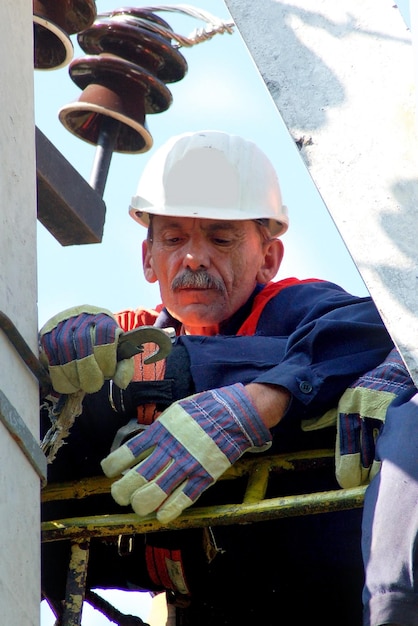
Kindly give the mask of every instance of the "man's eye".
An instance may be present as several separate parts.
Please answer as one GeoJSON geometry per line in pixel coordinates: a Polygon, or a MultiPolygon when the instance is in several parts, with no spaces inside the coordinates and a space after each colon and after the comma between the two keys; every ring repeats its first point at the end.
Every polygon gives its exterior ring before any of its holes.
{"type": "Polygon", "coordinates": [[[219,237],[214,237],[212,240],[215,245],[222,246],[227,246],[231,244],[232,242],[232,240],[219,237]]]}
{"type": "Polygon", "coordinates": [[[181,238],[177,236],[172,236],[174,237],[164,237],[163,239],[163,243],[167,245],[174,245],[178,244],[181,240],[181,238]]]}

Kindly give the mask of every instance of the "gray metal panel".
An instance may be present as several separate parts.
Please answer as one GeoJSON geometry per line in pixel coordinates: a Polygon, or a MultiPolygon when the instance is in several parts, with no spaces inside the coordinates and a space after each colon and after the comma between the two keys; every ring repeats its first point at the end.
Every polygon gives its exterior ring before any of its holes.
{"type": "Polygon", "coordinates": [[[227,5],[284,121],[295,140],[306,137],[302,153],[310,173],[376,304],[415,381],[418,382],[418,250],[417,241],[418,219],[418,153],[414,59],[411,34],[395,4],[385,0],[324,0],[314,3],[310,0],[291,0],[284,2],[272,0],[226,0],[227,5]]]}
{"type": "Polygon", "coordinates": [[[36,127],[37,197],[37,215],[39,220],[57,240],[62,246],[101,243],[105,221],[106,207],[102,198],[82,177],[40,130],[36,127]]]}

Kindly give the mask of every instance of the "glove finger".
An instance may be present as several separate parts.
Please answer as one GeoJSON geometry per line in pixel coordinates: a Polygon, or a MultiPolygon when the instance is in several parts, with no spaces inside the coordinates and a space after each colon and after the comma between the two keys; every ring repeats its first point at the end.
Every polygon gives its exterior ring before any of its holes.
{"type": "Polygon", "coordinates": [[[157,513],[157,519],[162,522],[166,523],[174,519],[180,515],[184,509],[195,503],[204,491],[214,484],[214,478],[202,470],[189,474],[189,479],[175,489],[160,508],[157,513]]]}
{"type": "Polygon", "coordinates": [[[156,464],[159,460],[156,453],[144,461],[137,469],[148,483],[131,495],[131,504],[135,512],[141,515],[146,515],[158,509],[157,517],[163,521],[169,521],[179,515],[183,509],[192,504],[209,485],[213,483],[213,479],[204,473],[205,479],[198,477],[192,469],[189,475],[178,471],[178,466],[174,458],[163,467],[162,465],[156,469],[156,464]],[[193,493],[194,499],[187,495],[186,491],[193,493]],[[190,476],[190,480],[184,480],[186,476],[190,476]]]}
{"type": "Polygon", "coordinates": [[[106,313],[100,313],[93,316],[87,313],[83,313],[75,318],[71,318],[65,322],[60,330],[60,343],[64,345],[72,341],[75,353],[75,359],[80,360],[94,353],[97,348],[112,346],[114,354],[114,364],[116,364],[116,356],[117,338],[122,331],[114,319],[106,313]]]}
{"type": "Polygon", "coordinates": [[[103,471],[106,476],[112,478],[121,474],[125,470],[132,466],[137,461],[134,455],[126,444],[124,444],[111,453],[101,461],[101,466],[103,471]]]}
{"type": "Polygon", "coordinates": [[[112,346],[116,356],[117,339],[122,331],[114,319],[105,313],[98,314],[93,316],[87,313],[83,313],[58,324],[55,330],[51,332],[53,341],[55,335],[57,347],[62,350],[60,357],[61,363],[76,359],[80,360],[92,354],[96,348],[112,346]]]}
{"type": "Polygon", "coordinates": [[[119,475],[134,465],[137,464],[151,454],[155,447],[151,437],[148,436],[148,429],[134,436],[121,446],[112,452],[101,461],[101,466],[105,475],[112,478],[119,475]]]}
{"type": "Polygon", "coordinates": [[[155,481],[144,485],[132,492],[131,499],[131,504],[135,513],[141,516],[144,516],[156,511],[167,498],[167,495],[155,481]]]}
{"type": "Polygon", "coordinates": [[[94,346],[92,351],[99,366],[105,378],[113,378],[117,367],[117,350],[118,338],[122,331],[118,326],[117,328],[114,321],[109,318],[102,320],[100,324],[96,325],[94,332],[95,333],[92,339],[94,346]]]}
{"type": "Polygon", "coordinates": [[[185,486],[188,483],[184,483],[177,488],[161,505],[157,512],[157,518],[160,522],[165,524],[170,522],[176,518],[187,508],[192,505],[195,501],[185,494],[185,486]]]}
{"type": "Polygon", "coordinates": [[[82,314],[58,323],[56,327],[42,337],[42,341],[51,364],[65,364],[85,357],[93,353],[93,348],[92,337],[94,337],[94,327],[91,316],[86,314],[82,314]]]}
{"type": "MultiPolygon", "coordinates": [[[[87,316],[85,320],[81,320],[76,329],[78,334],[74,337],[74,342],[76,351],[77,367],[81,388],[88,393],[97,392],[103,385],[105,379],[115,378],[117,370],[117,344],[118,338],[122,331],[113,318],[104,313],[93,317],[87,316]]],[[[133,359],[131,364],[121,364],[119,374],[116,378],[116,384],[122,388],[126,388],[133,376],[133,359]]]]}
{"type": "Polygon", "coordinates": [[[117,364],[116,371],[113,377],[114,382],[120,389],[125,389],[131,381],[134,375],[134,358],[126,359],[121,361],[117,364]]]}
{"type": "Polygon", "coordinates": [[[73,358],[80,360],[92,354],[93,354],[93,344],[95,336],[95,325],[94,318],[87,314],[82,314],[74,319],[70,319],[64,323],[62,327],[59,331],[60,337],[60,343],[65,346],[67,342],[73,345],[73,358]],[[67,333],[67,339],[64,333],[67,333]]]}
{"type": "Polygon", "coordinates": [[[64,394],[69,394],[74,393],[80,390],[77,369],[74,363],[67,365],[72,367],[56,366],[48,366],[52,386],[57,393],[64,394]]]}
{"type": "MultiPolygon", "coordinates": [[[[176,487],[178,483],[173,483],[173,478],[170,471],[174,464],[174,460],[162,458],[157,454],[151,454],[149,449],[147,458],[133,468],[128,472],[118,481],[112,485],[111,491],[114,498],[119,504],[127,504],[131,502],[135,512],[141,515],[145,515],[153,511],[166,499],[168,494],[176,487]],[[163,482],[167,486],[165,491],[158,483],[163,482]],[[152,490],[147,490],[150,485],[154,486],[152,490]],[[135,500],[135,507],[132,501],[135,500]]],[[[136,454],[134,459],[139,460],[136,454]]],[[[141,433],[138,437],[143,437],[141,433]]]]}
{"type": "Polygon", "coordinates": [[[93,342],[94,346],[98,346],[110,344],[117,344],[118,337],[122,332],[122,330],[117,323],[113,316],[110,316],[104,312],[94,317],[94,331],[93,342]]]}
{"type": "Polygon", "coordinates": [[[49,366],[58,366],[73,361],[75,357],[75,353],[72,338],[69,341],[68,332],[63,330],[63,324],[59,324],[59,326],[48,332],[40,336],[40,343],[42,354],[42,358],[46,361],[49,366]]]}
{"type": "Polygon", "coordinates": [[[111,485],[111,494],[115,501],[120,505],[125,506],[131,503],[131,499],[133,494],[142,487],[148,483],[145,478],[136,472],[136,468],[132,469],[120,479],[111,485]]]}
{"type": "Polygon", "coordinates": [[[104,308],[88,305],[82,305],[69,308],[62,311],[55,315],[46,322],[40,330],[41,337],[46,334],[54,330],[60,324],[70,319],[74,321],[78,316],[87,314],[91,316],[95,316],[106,315],[112,319],[115,319],[112,312],[104,308]]]}
{"type": "Polygon", "coordinates": [[[75,361],[73,368],[71,363],[63,366],[61,368],[70,373],[75,370],[76,372],[74,383],[72,378],[67,374],[71,382],[74,384],[78,379],[79,388],[88,393],[94,393],[100,390],[104,383],[105,378],[104,377],[103,372],[96,360],[94,355],[90,355],[80,360],[75,361]]]}

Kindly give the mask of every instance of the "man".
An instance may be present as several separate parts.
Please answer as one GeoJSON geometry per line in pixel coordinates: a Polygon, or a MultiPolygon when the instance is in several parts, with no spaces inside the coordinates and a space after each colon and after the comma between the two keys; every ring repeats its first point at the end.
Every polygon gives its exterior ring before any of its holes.
{"type": "MultiPolygon", "coordinates": [[[[195,502],[210,501],[216,480],[246,452],[282,451],[329,445],[335,441],[335,425],[315,430],[319,417],[338,407],[340,448],[363,463],[373,447],[376,423],[369,433],[366,419],[375,417],[362,403],[370,386],[383,394],[385,410],[394,397],[408,416],[415,389],[370,298],[357,298],[332,283],[315,279],[301,280],[292,278],[274,282],[284,253],[281,238],[289,225],[275,171],[267,158],[251,141],[214,130],[175,136],[149,160],[130,208],[131,216],[149,229],[142,248],[145,280],[159,283],[162,303],[155,311],[140,309],[115,315],[93,307],[77,307],[58,314],[41,329],[41,343],[57,393],[87,392],[83,414],[74,426],[73,439],[57,459],[56,467],[79,476],[93,471],[100,453],[103,472],[119,479],[112,485],[113,500],[143,516],[153,512],[166,524],[195,502]],[[117,362],[117,342],[120,331],[147,324],[175,328],[177,339],[173,350],[154,379],[154,395],[150,398],[141,382],[145,368],[143,357],[117,362]],[[106,424],[123,426],[133,414],[143,430],[108,454],[110,443],[106,424]],[[355,411],[342,399],[354,397],[355,411]],[[345,437],[354,423],[355,440],[345,437]]],[[[187,624],[276,624],[279,618],[298,625],[308,621],[344,625],[361,624],[361,589],[363,581],[360,547],[360,511],[351,511],[269,522],[262,525],[216,529],[211,538],[217,557],[203,566],[194,539],[188,555],[187,536],[181,546],[186,556],[173,577],[166,565],[163,574],[155,564],[166,547],[163,538],[154,539],[153,565],[147,560],[148,574],[155,585],[168,589],[167,576],[179,593],[191,598],[187,624]]],[[[375,528],[390,504],[374,505],[382,490],[369,498],[364,517],[364,553],[366,557],[365,626],[391,623],[418,626],[417,593],[408,581],[399,544],[397,569],[388,573],[399,583],[395,602],[378,599],[379,609],[373,609],[383,560],[370,552],[375,528]]],[[[280,489],[318,490],[333,487],[336,476],[311,474],[303,479],[303,486],[281,484],[280,489]]],[[[145,586],[138,571],[145,566],[137,559],[121,566],[130,585],[145,586]]],[[[413,434],[406,429],[407,457],[414,468],[413,434]]],[[[400,503],[411,505],[416,490],[405,489],[400,503]]],[[[386,478],[385,450],[379,480],[392,481],[393,471],[386,478]]],[[[401,421],[411,430],[414,420],[405,418],[401,421]]],[[[406,541],[411,541],[414,529],[409,526],[406,541]]],[[[394,511],[391,532],[395,533],[396,521],[394,511]]],[[[412,574],[414,562],[406,570],[412,574]]]]}

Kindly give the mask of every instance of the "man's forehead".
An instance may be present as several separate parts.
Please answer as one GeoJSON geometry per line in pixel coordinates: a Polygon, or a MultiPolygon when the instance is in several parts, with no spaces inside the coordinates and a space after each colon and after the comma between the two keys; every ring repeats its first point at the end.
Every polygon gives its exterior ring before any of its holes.
{"type": "Polygon", "coordinates": [[[227,220],[187,217],[182,217],[168,216],[154,215],[153,218],[154,225],[160,228],[176,228],[188,230],[189,229],[197,228],[210,231],[215,230],[234,230],[239,231],[247,228],[252,222],[252,220],[227,220]]]}

